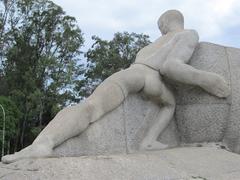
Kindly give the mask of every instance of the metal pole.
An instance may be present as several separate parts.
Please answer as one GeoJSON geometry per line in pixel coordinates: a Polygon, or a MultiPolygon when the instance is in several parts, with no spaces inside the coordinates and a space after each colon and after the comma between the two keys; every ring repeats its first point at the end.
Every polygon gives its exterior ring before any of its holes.
{"type": "Polygon", "coordinates": [[[5,140],[5,112],[4,108],[0,103],[0,106],[3,112],[3,127],[2,132],[3,130],[2,135],[2,156],[4,156],[4,152],[5,140]]]}

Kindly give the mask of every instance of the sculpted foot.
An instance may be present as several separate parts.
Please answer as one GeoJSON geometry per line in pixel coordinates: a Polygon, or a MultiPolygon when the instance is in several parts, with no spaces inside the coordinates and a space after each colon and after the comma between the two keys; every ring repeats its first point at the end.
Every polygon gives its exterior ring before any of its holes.
{"type": "Polygon", "coordinates": [[[149,150],[147,151],[156,150],[160,150],[167,149],[168,147],[168,145],[161,143],[159,141],[155,141],[151,143],[147,142],[146,143],[144,142],[140,145],[140,149],[143,150],[149,150]]]}
{"type": "Polygon", "coordinates": [[[220,76],[216,74],[210,74],[209,76],[208,74],[204,80],[203,85],[201,87],[208,92],[212,94],[221,98],[226,97],[230,95],[230,89],[225,80],[220,76]]]}
{"type": "Polygon", "coordinates": [[[52,154],[52,149],[50,148],[48,148],[42,145],[30,145],[22,150],[11,155],[7,155],[2,157],[1,161],[6,164],[10,163],[15,162],[22,159],[37,158],[46,157],[50,157],[52,154]]]}

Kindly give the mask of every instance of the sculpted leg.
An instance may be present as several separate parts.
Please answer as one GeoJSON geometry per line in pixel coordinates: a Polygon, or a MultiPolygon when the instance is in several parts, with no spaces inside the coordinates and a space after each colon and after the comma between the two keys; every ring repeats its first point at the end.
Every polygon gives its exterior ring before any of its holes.
{"type": "Polygon", "coordinates": [[[168,148],[168,145],[164,144],[160,143],[162,142],[157,141],[158,136],[160,135],[167,126],[172,119],[174,114],[175,108],[175,106],[171,105],[167,105],[169,106],[162,107],[159,112],[156,121],[149,130],[149,131],[146,136],[142,142],[140,146],[140,149],[147,150],[157,150],[164,149],[168,148]]]}
{"type": "Polygon", "coordinates": [[[198,70],[189,65],[179,62],[172,61],[170,62],[166,62],[161,70],[161,74],[162,73],[166,76],[172,79],[183,83],[195,85],[199,86],[208,92],[216,96],[221,97],[227,97],[230,93],[230,89],[227,84],[225,80],[219,75],[218,74],[204,71],[198,70]]]}
{"type": "Polygon", "coordinates": [[[48,157],[51,156],[53,148],[70,138],[79,134],[83,131],[88,127],[90,123],[94,122],[107,113],[112,110],[119,106],[128,94],[140,91],[144,85],[144,77],[142,72],[137,68],[132,67],[130,68],[116,73],[104,81],[101,85],[97,87],[93,94],[83,102],[79,104],[74,106],[68,107],[60,111],[55,117],[40,134],[31,145],[24,149],[12,155],[7,155],[1,158],[3,163],[10,163],[21,159],[30,158],[48,157]]]}
{"type": "Polygon", "coordinates": [[[147,78],[145,82],[144,92],[154,101],[158,104],[160,105],[161,103],[161,108],[155,121],[151,126],[142,142],[140,146],[140,149],[145,150],[155,150],[164,149],[168,147],[167,145],[163,144],[158,141],[157,140],[158,137],[168,125],[171,120],[172,120],[175,110],[175,100],[173,95],[169,89],[165,86],[163,82],[162,83],[160,79],[157,71],[155,75],[150,78],[147,78]]]}

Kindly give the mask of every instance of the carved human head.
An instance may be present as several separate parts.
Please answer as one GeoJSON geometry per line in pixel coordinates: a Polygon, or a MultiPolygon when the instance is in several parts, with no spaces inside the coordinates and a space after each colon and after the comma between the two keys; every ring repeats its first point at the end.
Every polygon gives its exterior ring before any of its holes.
{"type": "Polygon", "coordinates": [[[169,10],[167,11],[161,15],[158,21],[158,26],[160,30],[163,35],[168,33],[168,32],[180,30],[184,28],[184,18],[181,12],[177,10],[169,10]]]}

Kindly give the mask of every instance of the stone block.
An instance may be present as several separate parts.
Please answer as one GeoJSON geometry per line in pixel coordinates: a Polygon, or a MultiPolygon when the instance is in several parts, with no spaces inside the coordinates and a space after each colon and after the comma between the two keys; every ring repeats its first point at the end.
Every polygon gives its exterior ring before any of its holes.
{"type": "Polygon", "coordinates": [[[224,141],[232,151],[239,153],[240,153],[240,80],[240,50],[236,48],[226,48],[228,57],[231,76],[231,106],[230,113],[228,119],[228,124],[224,141]]]}
{"type": "Polygon", "coordinates": [[[188,105],[178,105],[176,109],[176,113],[177,125],[179,131],[180,137],[182,143],[208,142],[217,142],[222,141],[225,131],[229,114],[229,110],[230,106],[227,104],[192,104],[188,105]]]}
{"type": "Polygon", "coordinates": [[[29,179],[34,180],[64,180],[68,179],[95,180],[146,180],[194,180],[198,179],[201,180],[205,179],[210,180],[238,180],[240,176],[240,172],[239,168],[240,164],[240,156],[231,152],[213,147],[201,147],[189,148],[177,148],[153,152],[130,154],[92,156],[73,157],[55,158],[31,160],[23,160],[7,165],[0,164],[0,176],[1,180],[25,180],[29,179]]]}
{"type": "Polygon", "coordinates": [[[70,139],[65,142],[54,149],[54,156],[75,156],[103,154],[107,154],[112,153],[112,154],[119,153],[126,153],[125,129],[124,124],[125,124],[123,112],[123,105],[108,114],[102,118],[96,123],[91,124],[88,129],[78,136],[70,139]]]}
{"type": "MultiPolygon", "coordinates": [[[[218,98],[207,93],[200,88],[181,84],[174,82],[169,83],[173,88],[177,101],[177,105],[175,117],[163,133],[157,138],[163,143],[169,144],[170,147],[174,147],[181,143],[206,142],[224,141],[229,145],[230,149],[236,152],[240,153],[240,123],[239,119],[240,115],[240,92],[240,49],[228,48],[222,46],[204,42],[199,44],[190,60],[190,64],[197,69],[218,73],[224,77],[232,89],[232,93],[230,97],[226,98],[218,98]]],[[[101,154],[132,153],[139,150],[139,145],[152,123],[157,120],[156,118],[160,107],[150,101],[140,93],[135,95],[131,95],[126,99],[124,103],[100,120],[90,126],[90,128],[80,135],[67,141],[55,149],[55,155],[70,156],[74,156],[94,154],[101,154]]]]}

